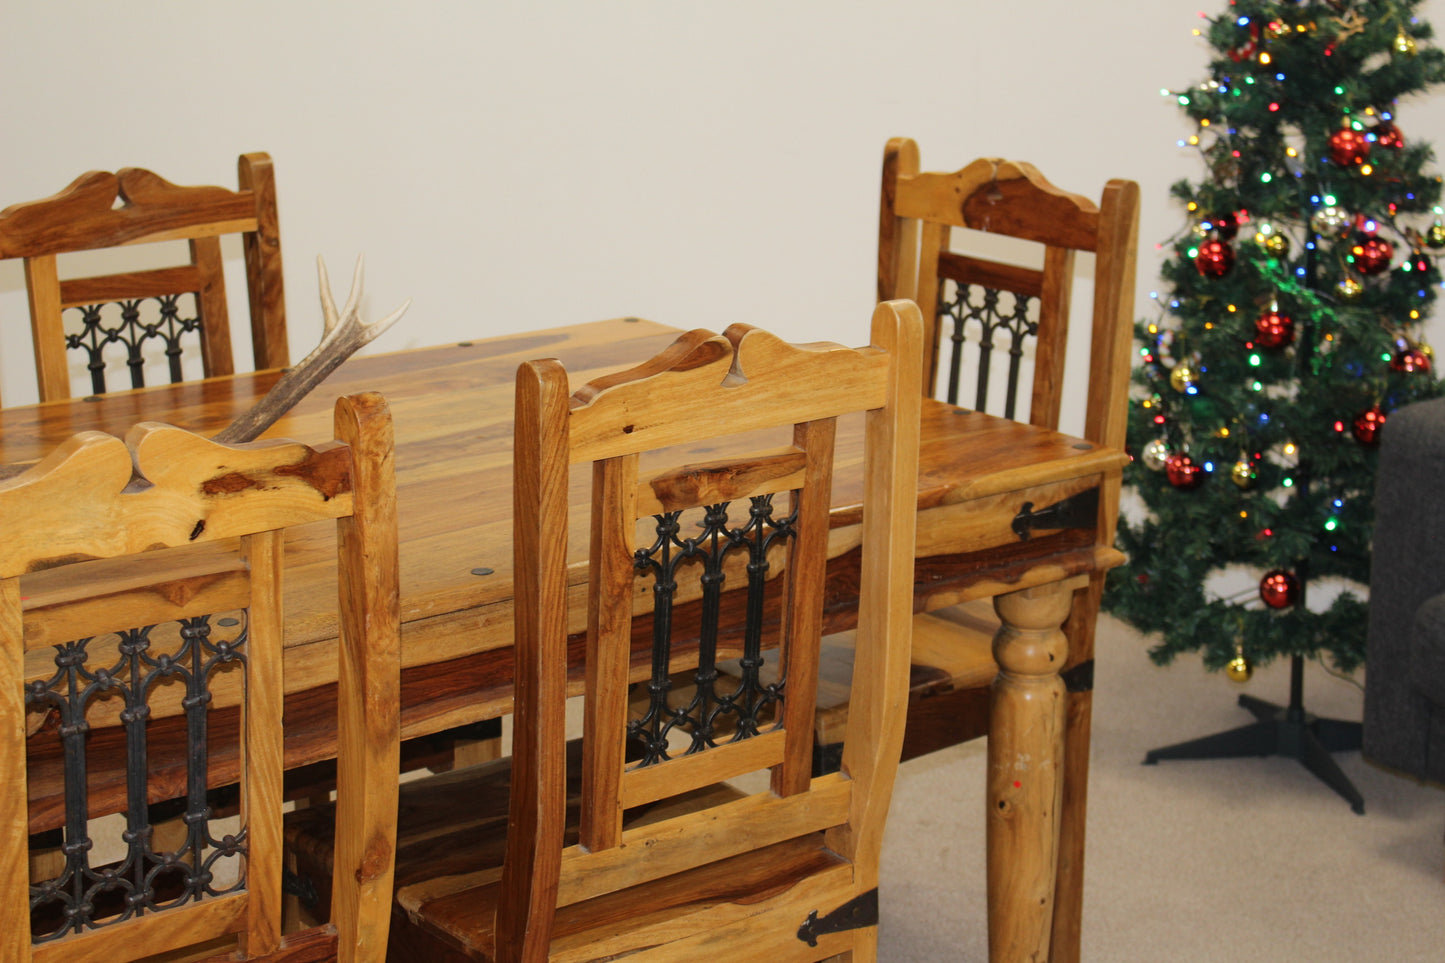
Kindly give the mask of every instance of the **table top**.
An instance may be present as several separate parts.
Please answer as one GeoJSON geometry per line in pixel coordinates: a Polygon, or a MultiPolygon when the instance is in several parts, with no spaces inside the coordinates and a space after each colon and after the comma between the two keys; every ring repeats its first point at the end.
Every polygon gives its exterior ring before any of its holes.
{"type": "MultiPolygon", "coordinates": [[[[394,417],[404,623],[511,598],[511,416],[514,374],[520,361],[557,356],[577,383],[641,362],[668,345],[680,331],[631,317],[428,348],[352,358],[262,437],[316,441],[332,437],[332,403],[338,395],[374,389],[387,397],[394,417]]],[[[1072,437],[936,402],[925,404],[919,484],[921,511],[1116,468],[1123,456],[1072,437]]],[[[94,429],[121,435],[137,421],[160,421],[211,434],[260,399],[278,374],[261,372],[0,410],[0,465],[33,462],[72,433],[94,429]]],[[[840,425],[834,504],[835,527],[855,521],[861,497],[859,473],[847,471],[851,463],[861,464],[861,423],[840,425]]],[[[288,646],[334,637],[334,613],[298,579],[287,628],[288,646]]],[[[585,560],[585,529],[579,513],[571,541],[573,559],[585,560]]],[[[301,569],[313,563],[291,551],[287,564],[301,569]]],[[[330,549],[324,542],[307,548],[306,555],[330,549]]]]}
{"type": "MultiPolygon", "coordinates": [[[[511,647],[511,491],[512,408],[516,367],[523,361],[554,356],[565,364],[575,384],[647,360],[679,335],[678,329],[631,317],[442,346],[352,358],[264,435],[314,443],[332,437],[332,405],[339,395],[374,389],[388,398],[395,424],[404,655],[404,733],[412,735],[507,711],[510,704],[510,656],[469,674],[460,667],[479,653],[511,647]],[[418,674],[434,665],[445,671],[418,674]]],[[[936,402],[924,402],[920,464],[918,556],[971,558],[978,549],[1020,550],[1008,524],[1023,498],[1038,499],[1040,492],[1071,493],[1118,471],[1126,456],[1072,437],[936,402]]],[[[279,375],[272,370],[0,410],[0,465],[34,462],[65,438],[84,429],[122,434],[137,421],[163,421],[209,435],[258,401],[279,375]]],[[[324,757],[321,747],[291,747],[291,695],[333,683],[336,679],[334,549],[332,526],[318,525],[287,541],[287,621],[288,765],[324,757]]],[[[839,425],[830,560],[856,547],[861,486],[862,418],[839,425]]],[[[579,625],[584,624],[586,471],[573,474],[574,515],[569,538],[579,625]]],[[[1026,547],[1033,562],[1053,551],[1047,538],[1026,547]]],[[[1076,548],[1095,539],[1089,530],[1066,544],[1076,548]]]]}

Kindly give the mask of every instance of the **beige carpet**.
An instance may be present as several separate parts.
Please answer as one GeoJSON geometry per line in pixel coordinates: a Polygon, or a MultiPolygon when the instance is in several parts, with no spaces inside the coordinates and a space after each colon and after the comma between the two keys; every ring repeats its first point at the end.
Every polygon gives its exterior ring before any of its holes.
{"type": "MultiPolygon", "coordinates": [[[[1263,668],[1243,687],[1204,670],[1195,658],[1161,669],[1148,662],[1144,640],[1122,623],[1104,618],[1098,634],[1082,958],[1090,963],[1277,963],[1445,962],[1445,790],[1375,768],[1354,752],[1335,757],[1366,798],[1363,817],[1294,760],[1277,757],[1140,764],[1147,750],[1252,722],[1235,701],[1241,692],[1280,702],[1288,701],[1288,663],[1263,668]]],[[[894,799],[882,866],[880,959],[886,963],[987,959],[982,835],[984,743],[978,742],[904,764],[894,799]]],[[[1311,664],[1305,680],[1305,707],[1317,715],[1359,720],[1362,692],[1311,664]]]]}

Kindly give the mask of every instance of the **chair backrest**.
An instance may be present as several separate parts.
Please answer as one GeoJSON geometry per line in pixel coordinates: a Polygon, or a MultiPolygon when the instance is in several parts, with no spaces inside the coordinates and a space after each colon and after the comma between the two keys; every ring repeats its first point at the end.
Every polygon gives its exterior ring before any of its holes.
{"type": "Polygon", "coordinates": [[[227,447],[175,427],[145,422],[132,428],[125,441],[96,431],[77,434],[34,467],[0,481],[0,511],[8,533],[0,543],[0,842],[0,959],[11,961],[135,960],[199,945],[230,958],[287,960],[301,948],[357,963],[382,961],[389,922],[397,797],[400,665],[396,527],[390,411],[380,395],[362,394],[337,400],[335,441],[315,448],[289,441],[227,447]],[[333,928],[281,941],[283,727],[283,541],[290,527],[335,518],[338,548],[338,829],[333,928]],[[30,879],[27,834],[62,830],[61,862],[53,874],[30,879]],[[156,844],[153,826],[175,800],[183,812],[184,836],[174,848],[156,844]],[[63,809],[26,804],[63,781],[63,809]]]}
{"type": "Polygon", "coordinates": [[[110,389],[143,386],[147,365],[164,363],[171,383],[187,380],[182,371],[183,347],[198,340],[204,377],[235,372],[220,243],[221,235],[242,234],[248,283],[254,365],[257,370],[289,365],[280,241],[273,164],[266,153],[248,153],[239,158],[239,189],[177,186],[144,169],[126,168],[114,173],[94,171],[81,175],[60,193],[44,199],[13,205],[0,212],[0,258],[23,258],[40,395],[42,402],[72,397],[68,350],[83,353],[91,378],[91,394],[107,391],[106,364],[129,374],[111,380],[110,389]],[[60,280],[56,255],[177,239],[189,241],[189,262],[175,266],[60,280]]]}
{"type": "Polygon", "coordinates": [[[881,198],[878,299],[909,298],[919,302],[925,329],[924,391],[931,396],[943,389],[947,401],[988,411],[994,368],[1003,367],[1006,380],[1000,415],[1015,418],[1026,339],[1034,338],[1035,350],[1028,417],[1031,424],[1056,430],[1059,426],[1076,251],[1094,253],[1092,328],[1084,438],[1123,449],[1126,422],[1139,199],[1138,184],[1117,178],[1106,183],[1099,203],[1054,187],[1031,164],[988,158],[976,160],[955,173],[920,173],[918,147],[910,138],[894,138],[885,149],[881,198]],[[1042,267],[1022,266],[955,252],[951,228],[1007,236],[1042,246],[1042,267]],[[977,374],[972,396],[961,383],[969,368],[977,374]],[[942,359],[945,319],[951,320],[950,349],[942,359]],[[938,384],[941,366],[947,372],[946,389],[938,384]],[[1001,365],[994,350],[1008,352],[1001,365]]]}
{"type": "Polygon", "coordinates": [[[522,948],[517,958],[543,959],[555,909],[810,833],[827,832],[833,851],[851,861],[858,881],[874,880],[883,821],[900,752],[908,670],[920,391],[917,383],[921,330],[915,305],[891,301],[875,310],[870,347],[854,350],[830,344],[792,346],[761,330],[735,324],[721,336],[693,330],[644,365],[573,388],[558,361],[527,362],[518,370],[515,455],[516,690],[512,809],[496,922],[498,950],[522,948]],[[811,778],[812,727],[828,536],[835,420],[866,411],[865,496],[858,663],[842,774],[811,778]],[[569,466],[591,465],[587,637],[580,845],[563,848],[568,585],[567,556],[569,466]],[[771,770],[771,791],[639,828],[623,829],[623,812],[757,770],[771,770]],[[667,700],[670,608],[683,597],[704,597],[697,694],[679,704],[667,700]],[[721,638],[717,605],[727,577],[748,585],[746,629],[721,638]],[[758,680],[765,607],[780,645],[784,679],[769,687],[758,680]],[[652,642],[632,667],[634,598],[652,595],[652,642]],[[741,651],[744,679],[736,691],[715,691],[716,654],[741,651]],[[710,450],[730,453],[679,466],[674,448],[769,429],[710,450]],[[628,683],[651,678],[653,705],[643,718],[629,721],[628,683]]]}

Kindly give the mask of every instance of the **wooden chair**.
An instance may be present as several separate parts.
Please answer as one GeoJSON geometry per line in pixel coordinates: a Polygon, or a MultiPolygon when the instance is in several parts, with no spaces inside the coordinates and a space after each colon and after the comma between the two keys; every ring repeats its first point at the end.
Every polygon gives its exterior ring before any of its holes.
{"type": "Polygon", "coordinates": [[[315,448],[284,441],[230,447],[164,424],[137,424],[124,441],[96,431],[76,435],[37,465],[0,481],[0,509],[8,531],[0,547],[0,758],[6,777],[0,790],[0,959],[15,961],[182,959],[382,962],[389,923],[399,735],[400,636],[391,420],[384,398],[363,393],[336,402],[336,442],[315,448]],[[282,936],[283,614],[281,591],[286,530],[328,518],[336,521],[341,643],[334,670],[338,679],[338,847],[335,925],[282,936]],[[64,831],[63,861],[51,878],[27,872],[27,836],[55,826],[64,831]],[[186,838],[175,850],[154,844],[152,805],[179,797],[186,801],[186,838]],[[239,813],[222,822],[211,807],[230,785],[237,787],[239,813]],[[26,804],[61,783],[63,805],[26,804]]]}
{"type": "MultiPolygon", "coordinates": [[[[505,763],[433,777],[424,789],[403,788],[392,960],[676,959],[725,952],[747,959],[820,959],[851,952],[860,960],[874,956],[878,852],[900,746],[910,621],[921,332],[916,307],[899,301],[877,307],[870,349],[789,345],[762,331],[737,324],[721,336],[694,330],[639,367],[576,387],[556,361],[528,362],[518,372],[515,461],[516,678],[513,757],[505,763]],[[851,689],[855,711],[838,775],[811,777],[813,693],[821,630],[835,419],[866,410],[867,440],[859,658],[866,666],[851,689]],[[590,484],[573,492],[591,521],[586,586],[568,586],[569,466],[582,464],[590,484]],[[565,741],[569,622],[585,630],[585,696],[580,747],[565,741]],[[745,431],[754,453],[681,464],[673,448],[745,431]],[[671,615],[701,597],[703,633],[686,652],[671,615]],[[788,675],[782,684],[760,685],[761,651],[781,644],[788,675]],[[717,661],[737,653],[753,671],[737,689],[717,685],[717,661]],[[650,708],[636,719],[629,711],[629,686],[650,691],[650,708]],[[759,792],[718,785],[760,771],[759,792]],[[692,685],[680,692],[670,681],[683,662],[693,666],[692,685]],[[743,614],[724,612],[743,584],[743,614]]],[[[305,856],[327,865],[324,818],[312,809],[296,817],[308,825],[305,856]]]]}
{"type": "Polygon", "coordinates": [[[183,382],[182,355],[187,345],[198,341],[204,377],[235,372],[219,236],[242,234],[248,280],[254,365],[257,370],[289,365],[280,242],[272,161],[264,152],[239,157],[239,189],[177,186],[139,167],[83,174],[57,195],[0,210],[0,258],[24,258],[40,399],[46,401],[72,397],[72,381],[68,350],[84,354],[94,395],[107,391],[107,364],[129,370],[123,387],[142,387],[148,366],[164,363],[170,382],[183,382]],[[176,266],[59,280],[57,255],[177,239],[189,241],[189,262],[176,266]]]}
{"type": "MultiPolygon", "coordinates": [[[[918,302],[926,331],[921,383],[926,396],[942,394],[951,405],[962,399],[976,409],[1015,419],[1026,399],[1028,423],[1053,430],[1059,429],[1076,252],[1094,254],[1092,322],[1089,356],[1070,367],[1088,372],[1083,438],[1100,446],[1124,449],[1139,188],[1132,181],[1110,180],[1098,203],[1054,187],[1031,164],[995,159],[978,159],[956,173],[920,173],[918,147],[912,139],[894,138],[886,147],[883,167],[877,288],[879,301],[903,297],[918,302]],[[1024,243],[1014,256],[1024,262],[1033,254],[1040,267],[1008,263],[956,250],[1000,243],[988,234],[1024,243]],[[1026,379],[1028,354],[1032,353],[1032,379],[1026,379]]],[[[913,665],[904,760],[984,735],[988,729],[989,687],[996,674],[991,645],[999,623],[988,598],[916,616],[913,632],[913,665]]],[[[853,672],[851,635],[832,636],[823,656],[816,769],[821,773],[836,768],[838,742],[847,723],[848,688],[853,672]]],[[[1087,691],[1092,660],[1092,633],[1102,580],[1078,598],[1069,625],[1072,716],[1085,741],[1074,757],[1087,760],[1087,691]]],[[[1111,510],[1108,517],[1093,514],[1087,501],[1063,508],[1112,542],[1118,485],[1098,501],[1111,510]]]]}
{"type": "MultiPolygon", "coordinates": [[[[920,304],[924,327],[923,391],[1013,419],[1022,417],[1022,392],[1030,425],[1059,429],[1065,370],[1088,372],[1082,438],[1096,445],[1124,450],[1139,202],[1138,184],[1120,178],[1107,182],[1098,201],[1057,189],[1030,164],[996,159],[977,159],[955,173],[921,173],[917,144],[897,137],[885,149],[881,195],[878,299],[911,298],[920,304]],[[1066,361],[1076,252],[1093,253],[1091,326],[1088,357],[1066,361]],[[999,247],[987,234],[1013,239],[1038,266],[1021,266],[961,250],[999,247]],[[1032,379],[1025,378],[1029,347],[1033,353],[1032,379]]],[[[991,646],[999,622],[985,599],[915,617],[913,668],[904,759],[983,735],[988,729],[989,685],[996,673],[991,646]]],[[[1066,629],[1070,649],[1064,675],[1068,690],[1058,893],[1054,924],[1056,947],[1077,947],[1093,662],[1093,633],[1103,585],[1102,572],[1076,593],[1066,629]]],[[[1116,473],[1094,499],[1045,506],[1062,524],[1094,527],[1099,545],[1111,545],[1117,517],[1119,480],[1116,473]]],[[[819,716],[836,724],[846,713],[835,704],[819,716]]],[[[834,665],[850,662],[846,652],[831,654],[834,665]]],[[[826,746],[833,735],[820,731],[820,744],[826,746]]]]}
{"type": "MultiPolygon", "coordinates": [[[[995,159],[978,159],[955,173],[920,173],[917,144],[897,137],[885,149],[881,200],[878,299],[906,298],[918,301],[926,330],[922,380],[926,394],[940,393],[957,405],[965,379],[972,374],[974,390],[964,398],[977,409],[1015,419],[1022,390],[1028,390],[1028,423],[1052,430],[1059,429],[1076,251],[1094,253],[1092,326],[1088,359],[1073,366],[1088,373],[1083,438],[1100,446],[1124,449],[1139,188],[1132,181],[1110,180],[1098,203],[1054,187],[1031,164],[995,159]],[[1022,266],[955,251],[986,233],[1026,242],[1041,256],[1042,267],[1022,266]],[[1024,364],[1029,347],[1033,347],[1032,383],[1023,382],[1024,364]],[[994,375],[1002,373],[1005,384],[1001,396],[994,375]]],[[[987,599],[916,616],[914,631],[914,667],[904,759],[986,734],[988,685],[995,675],[991,642],[998,624],[987,599]]],[[[1092,658],[1092,632],[1102,587],[1101,578],[1077,599],[1068,630],[1075,718],[1086,738],[1078,752],[1087,760],[1087,696],[1092,658]]],[[[1098,499],[1109,517],[1095,513],[1089,503],[1060,506],[1058,514],[1078,516],[1111,543],[1118,497],[1117,483],[1098,499]]],[[[847,717],[841,690],[820,715],[820,767],[826,769],[832,735],[847,717]]],[[[846,679],[852,669],[846,647],[829,655],[834,677],[846,679]]]]}

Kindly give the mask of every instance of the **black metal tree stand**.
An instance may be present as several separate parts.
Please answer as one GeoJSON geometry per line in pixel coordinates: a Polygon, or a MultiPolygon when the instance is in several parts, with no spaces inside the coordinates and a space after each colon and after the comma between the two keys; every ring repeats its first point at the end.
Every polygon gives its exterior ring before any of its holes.
{"type": "Polygon", "coordinates": [[[1303,709],[1303,657],[1292,656],[1289,705],[1283,706],[1247,695],[1239,696],[1239,704],[1258,719],[1254,723],[1213,735],[1149,751],[1143,763],[1151,765],[1166,759],[1196,759],[1279,755],[1296,759],[1349,802],[1354,813],[1364,814],[1364,799],[1331,756],[1333,752],[1355,750],[1361,748],[1361,724],[1344,720],[1318,718],[1303,709]]]}

